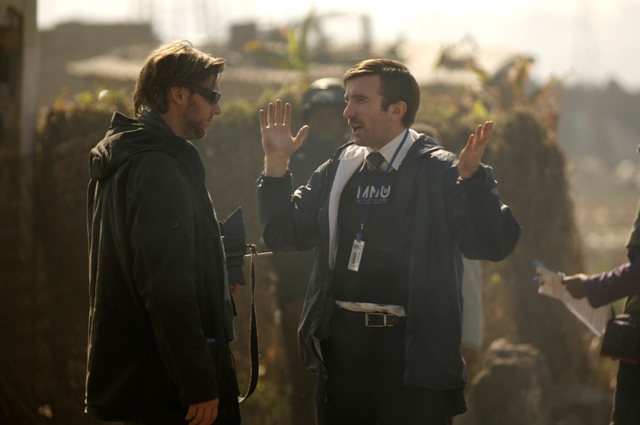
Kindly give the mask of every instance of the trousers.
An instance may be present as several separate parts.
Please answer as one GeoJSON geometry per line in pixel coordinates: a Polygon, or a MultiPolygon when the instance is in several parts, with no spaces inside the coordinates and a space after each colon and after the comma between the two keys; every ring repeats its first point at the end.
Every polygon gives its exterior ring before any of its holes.
{"type": "Polygon", "coordinates": [[[614,404],[612,416],[611,425],[637,425],[640,421],[640,365],[620,361],[617,376],[617,383],[614,396],[614,404]]]}
{"type": "Polygon", "coordinates": [[[316,423],[320,425],[451,425],[453,415],[466,411],[463,388],[452,390],[432,390],[404,385],[403,378],[405,367],[404,349],[406,328],[402,325],[390,327],[364,327],[364,314],[336,309],[332,319],[329,338],[321,343],[322,354],[328,374],[327,380],[318,377],[316,392],[316,423]]]}

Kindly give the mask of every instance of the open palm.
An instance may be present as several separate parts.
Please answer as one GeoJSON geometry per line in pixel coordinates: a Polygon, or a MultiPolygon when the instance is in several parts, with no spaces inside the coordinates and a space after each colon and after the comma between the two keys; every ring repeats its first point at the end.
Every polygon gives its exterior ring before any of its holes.
{"type": "Polygon", "coordinates": [[[478,125],[475,134],[471,134],[466,145],[461,152],[459,156],[458,167],[459,173],[462,179],[471,177],[478,169],[485,149],[488,143],[491,134],[493,123],[492,121],[487,121],[482,125],[478,125]]]}

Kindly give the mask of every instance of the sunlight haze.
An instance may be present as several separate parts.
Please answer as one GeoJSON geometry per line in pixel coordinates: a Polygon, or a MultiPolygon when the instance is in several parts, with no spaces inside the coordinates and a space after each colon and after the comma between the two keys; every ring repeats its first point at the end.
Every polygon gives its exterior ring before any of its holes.
{"type": "Polygon", "coordinates": [[[263,28],[284,25],[301,20],[310,13],[342,15],[330,28],[329,35],[333,43],[353,41],[361,35],[360,23],[353,18],[365,13],[370,16],[373,40],[378,43],[406,42],[433,46],[454,43],[469,35],[475,39],[480,49],[500,48],[523,53],[535,57],[534,76],[541,78],[570,75],[570,81],[603,84],[613,78],[629,89],[640,89],[640,60],[637,54],[640,43],[640,2],[632,0],[487,0],[482,2],[467,0],[454,0],[434,2],[352,0],[347,2],[337,0],[307,1],[275,0],[196,1],[148,0],[64,0],[39,0],[38,23],[44,29],[69,21],[104,22],[131,22],[152,21],[157,32],[163,42],[178,38],[198,39],[204,32],[205,19],[210,28],[205,32],[220,42],[227,39],[230,24],[253,21],[263,28]]]}

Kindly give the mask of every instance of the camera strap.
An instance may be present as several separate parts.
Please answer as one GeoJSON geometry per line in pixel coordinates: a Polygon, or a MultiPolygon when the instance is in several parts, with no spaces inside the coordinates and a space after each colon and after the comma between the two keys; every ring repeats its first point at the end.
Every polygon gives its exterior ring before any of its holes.
{"type": "Polygon", "coordinates": [[[239,403],[241,403],[248,399],[254,391],[257,385],[259,376],[259,353],[257,327],[257,322],[255,304],[255,285],[256,279],[254,261],[255,257],[258,255],[257,246],[254,244],[246,244],[247,248],[251,251],[250,270],[251,300],[250,333],[250,342],[249,346],[250,350],[250,379],[247,391],[244,396],[239,397],[239,403]]]}

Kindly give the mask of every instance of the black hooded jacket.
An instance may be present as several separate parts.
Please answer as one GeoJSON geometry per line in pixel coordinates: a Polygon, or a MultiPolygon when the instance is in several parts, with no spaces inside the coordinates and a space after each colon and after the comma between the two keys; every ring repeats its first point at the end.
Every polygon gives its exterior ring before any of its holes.
{"type": "Polygon", "coordinates": [[[188,405],[220,398],[218,423],[239,424],[238,389],[228,342],[231,338],[225,324],[223,309],[225,294],[224,254],[220,230],[205,182],[204,168],[196,147],[188,141],[176,136],[159,116],[147,109],[139,121],[115,112],[107,135],[91,152],[87,210],[90,271],[90,297],[88,361],[86,383],[86,412],[102,420],[115,421],[142,421],[148,423],[183,423],[188,405]]]}

